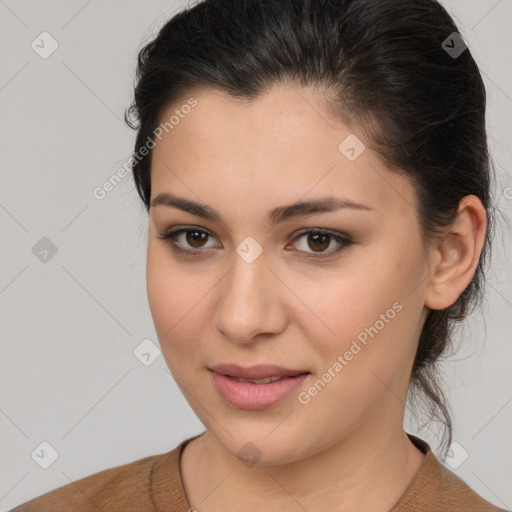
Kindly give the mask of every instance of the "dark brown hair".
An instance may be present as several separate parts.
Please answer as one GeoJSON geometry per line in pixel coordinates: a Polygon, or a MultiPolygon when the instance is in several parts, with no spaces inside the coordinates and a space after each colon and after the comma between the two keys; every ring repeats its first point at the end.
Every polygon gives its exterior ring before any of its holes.
{"type": "MultiPolygon", "coordinates": [[[[362,128],[366,136],[365,144],[378,152],[389,168],[408,176],[416,188],[418,200],[418,216],[426,244],[454,221],[459,203],[466,195],[476,195],[487,211],[488,227],[480,261],[472,280],[453,305],[443,310],[430,310],[422,330],[412,372],[408,398],[425,398],[430,419],[440,419],[448,431],[445,453],[452,440],[452,426],[449,408],[438,379],[438,363],[451,345],[454,326],[465,318],[482,299],[484,266],[490,246],[493,223],[490,193],[492,164],[488,151],[485,121],[486,93],[481,74],[468,48],[458,55],[448,52],[445,42],[451,47],[464,44],[461,39],[453,39],[459,28],[437,0],[205,0],[183,10],[166,22],[156,37],[143,47],[139,54],[134,101],[125,114],[127,124],[138,131],[135,146],[135,154],[152,139],[165,108],[192,93],[212,88],[226,92],[234,98],[254,100],[275,84],[285,83],[318,88],[329,100],[329,109],[349,126],[362,128]]],[[[133,160],[132,170],[138,193],[149,212],[151,188],[150,173],[151,155],[133,160]]]]}

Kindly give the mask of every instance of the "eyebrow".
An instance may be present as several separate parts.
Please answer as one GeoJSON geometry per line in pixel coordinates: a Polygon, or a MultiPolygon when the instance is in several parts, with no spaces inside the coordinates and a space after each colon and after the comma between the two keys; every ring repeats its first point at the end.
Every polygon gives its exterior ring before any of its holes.
{"type": "MultiPolygon", "coordinates": [[[[329,196],[311,200],[301,201],[287,205],[276,207],[268,212],[269,223],[273,225],[295,217],[306,216],[327,212],[331,212],[346,208],[364,211],[370,211],[375,209],[365,205],[345,198],[341,198],[333,196],[329,196]]],[[[207,219],[223,222],[221,215],[215,210],[208,206],[188,199],[175,196],[169,193],[161,193],[154,198],[150,203],[150,207],[154,207],[162,205],[170,207],[174,207],[197,216],[207,219]]]]}

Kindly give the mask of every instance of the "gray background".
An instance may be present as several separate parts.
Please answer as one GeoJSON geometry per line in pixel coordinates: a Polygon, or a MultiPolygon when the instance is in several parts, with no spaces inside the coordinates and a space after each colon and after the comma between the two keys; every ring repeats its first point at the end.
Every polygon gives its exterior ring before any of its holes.
{"type": "MultiPolygon", "coordinates": [[[[176,385],[161,355],[146,367],[134,354],[134,349],[146,338],[158,345],[146,297],[145,262],[147,219],[129,176],[99,201],[92,191],[103,184],[128,160],[136,135],[123,124],[123,112],[131,101],[137,51],[186,2],[166,1],[28,1],[0,0],[0,128],[1,160],[0,215],[1,238],[0,263],[0,512],[41,494],[98,471],[172,449],[184,439],[204,430],[176,385]],[[59,45],[53,54],[44,60],[30,46],[43,30],[49,32],[59,45]],[[45,440],[58,452],[58,459],[45,470],[31,456],[45,440]],[[44,262],[34,253],[46,236],[58,251],[44,262]]],[[[466,451],[469,457],[453,471],[484,497],[503,508],[512,508],[512,357],[511,331],[512,305],[510,221],[512,206],[511,148],[512,72],[510,63],[512,0],[451,0],[444,3],[455,18],[484,76],[488,93],[488,132],[497,174],[495,196],[504,217],[499,218],[486,299],[458,333],[465,347],[445,365],[445,380],[455,419],[456,460],[466,451]]],[[[436,430],[432,426],[419,431],[417,422],[406,417],[406,429],[425,438],[436,452],[436,430]]]]}

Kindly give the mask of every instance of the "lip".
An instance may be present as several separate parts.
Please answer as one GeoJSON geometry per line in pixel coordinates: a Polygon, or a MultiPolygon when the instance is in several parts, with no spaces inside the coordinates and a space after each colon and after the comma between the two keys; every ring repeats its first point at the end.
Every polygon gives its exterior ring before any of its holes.
{"type": "Polygon", "coordinates": [[[269,364],[261,364],[245,368],[235,364],[227,363],[229,364],[221,364],[213,366],[209,369],[214,372],[221,375],[249,379],[259,379],[269,377],[291,377],[310,372],[305,369],[291,369],[269,364]]]}
{"type": "MultiPolygon", "coordinates": [[[[311,373],[304,373],[294,376],[286,377],[281,380],[264,384],[257,384],[237,381],[233,378],[226,375],[211,371],[214,384],[217,391],[227,404],[238,409],[253,410],[261,409],[269,407],[279,402],[287,397],[309,377],[311,373]]],[[[258,368],[261,375],[262,366],[258,368]]],[[[274,369],[266,371],[271,371],[275,372],[275,366],[274,369]]],[[[284,371],[281,367],[280,371],[284,371]]]]}

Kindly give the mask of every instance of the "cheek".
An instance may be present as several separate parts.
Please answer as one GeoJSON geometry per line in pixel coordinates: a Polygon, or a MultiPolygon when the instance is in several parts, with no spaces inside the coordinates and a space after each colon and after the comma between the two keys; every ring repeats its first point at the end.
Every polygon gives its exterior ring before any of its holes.
{"type": "Polygon", "coordinates": [[[379,299],[370,299],[364,289],[360,288],[353,289],[348,287],[331,301],[325,303],[323,309],[325,321],[336,334],[320,337],[310,332],[310,340],[319,340],[313,344],[312,348],[319,361],[316,378],[308,392],[313,399],[312,406],[319,421],[329,421],[341,426],[356,422],[370,411],[375,409],[389,394],[391,389],[396,394],[400,393],[395,383],[397,380],[404,383],[407,378],[409,355],[411,355],[407,334],[406,310],[400,301],[394,301],[392,293],[379,299]],[[356,307],[350,305],[360,300],[356,307]]]}
{"type": "Polygon", "coordinates": [[[337,374],[335,388],[359,389],[361,393],[374,393],[380,379],[388,384],[399,375],[406,375],[407,364],[413,355],[418,331],[418,325],[422,309],[417,297],[409,293],[413,287],[411,283],[416,272],[413,260],[406,261],[397,254],[390,251],[390,258],[380,258],[378,264],[361,260],[357,267],[351,269],[350,275],[344,275],[325,286],[309,299],[319,320],[315,320],[306,330],[312,343],[324,366],[323,371],[330,371],[337,374]],[[343,358],[342,369],[336,363],[339,355],[343,358]]]}
{"type": "Polygon", "coordinates": [[[201,320],[207,318],[206,313],[202,309],[206,303],[203,299],[211,285],[202,280],[198,280],[190,270],[184,270],[182,266],[170,257],[168,253],[150,242],[148,247],[146,279],[148,300],[153,320],[163,353],[168,363],[177,360],[173,357],[197,351],[199,339],[199,333],[203,326],[201,320]]]}
{"type": "Polygon", "coordinates": [[[316,286],[315,291],[308,296],[307,303],[312,305],[318,319],[311,323],[311,327],[316,333],[316,337],[311,339],[324,340],[325,346],[341,350],[347,349],[350,342],[361,334],[360,339],[364,339],[365,328],[370,328],[389,310],[388,317],[395,317],[396,305],[394,310],[392,305],[397,302],[402,302],[401,284],[396,281],[389,268],[385,269],[372,268],[363,262],[357,268],[353,268],[339,276],[331,276],[324,286],[316,286]]]}

